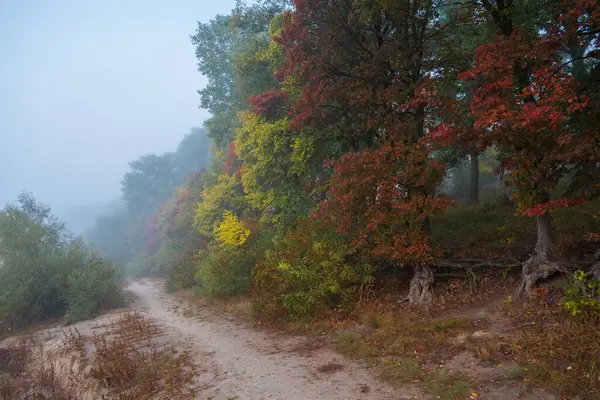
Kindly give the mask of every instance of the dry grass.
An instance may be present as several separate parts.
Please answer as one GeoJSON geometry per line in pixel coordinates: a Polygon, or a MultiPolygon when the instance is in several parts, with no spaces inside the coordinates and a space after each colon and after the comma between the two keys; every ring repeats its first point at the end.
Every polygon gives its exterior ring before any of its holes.
{"type": "Polygon", "coordinates": [[[568,314],[558,302],[548,303],[548,286],[542,286],[536,290],[536,297],[525,303],[505,306],[513,327],[511,331],[501,337],[477,340],[470,343],[482,359],[494,362],[499,359],[509,358],[520,365],[511,372],[509,378],[522,380],[533,385],[550,388],[566,396],[578,395],[586,399],[600,399],[600,325],[578,321],[568,314]]]}
{"type": "Polygon", "coordinates": [[[20,399],[61,400],[75,399],[61,388],[58,381],[55,365],[44,358],[38,363],[32,363],[40,347],[33,337],[26,336],[19,339],[16,343],[0,349],[0,399],[5,400],[20,399]]]}
{"type": "Polygon", "coordinates": [[[70,352],[74,352],[78,353],[83,356],[85,356],[85,346],[86,338],[78,329],[74,328],[70,328],[66,330],[61,330],[64,337],[63,344],[63,350],[70,352]]]}
{"type": "Polygon", "coordinates": [[[113,329],[108,334],[94,335],[92,342],[94,349],[94,356],[91,374],[94,378],[102,381],[109,390],[120,399],[129,399],[148,398],[159,393],[171,399],[192,397],[191,383],[193,376],[193,366],[187,354],[178,354],[173,348],[160,344],[156,339],[160,331],[154,322],[143,317],[136,313],[124,314],[114,325],[113,329]]]}
{"type": "Polygon", "coordinates": [[[377,367],[382,377],[394,383],[416,382],[428,389],[440,399],[464,399],[473,385],[468,378],[454,374],[443,374],[429,367],[433,360],[447,359],[461,350],[452,343],[454,337],[459,333],[473,329],[468,320],[456,317],[444,318],[433,318],[419,312],[403,310],[393,313],[380,314],[373,311],[365,311],[359,320],[362,333],[346,331],[337,334],[335,345],[338,350],[349,356],[368,360],[377,367]]]}
{"type": "MultiPolygon", "coordinates": [[[[575,320],[565,310],[556,294],[561,290],[553,286],[542,286],[535,291],[535,298],[524,303],[506,302],[508,291],[504,297],[498,292],[491,292],[466,308],[458,298],[456,306],[449,304],[437,316],[399,308],[394,301],[384,305],[380,299],[362,307],[354,321],[336,321],[335,346],[339,351],[352,357],[369,360],[387,380],[400,383],[417,382],[442,399],[465,399],[472,392],[477,392],[485,386],[489,389],[489,379],[478,375],[492,373],[494,381],[509,385],[518,382],[525,387],[540,387],[570,397],[578,395],[586,399],[600,399],[600,326],[575,320]],[[466,371],[473,376],[450,373],[442,365],[451,360],[455,371],[466,371]],[[465,354],[475,354],[476,365],[460,365],[465,354]]],[[[493,281],[490,286],[500,284],[493,281]]]]}
{"type": "Polygon", "coordinates": [[[343,370],[344,368],[341,364],[333,362],[331,362],[326,364],[322,365],[317,368],[317,371],[323,373],[329,373],[331,374],[343,370]]]}
{"type": "Polygon", "coordinates": [[[30,398],[54,400],[77,399],[85,389],[82,384],[101,389],[103,393],[98,393],[98,398],[113,399],[188,399],[194,397],[193,384],[194,366],[188,354],[176,352],[173,348],[161,342],[159,327],[152,321],[137,313],[129,313],[121,316],[101,333],[89,338],[73,327],[63,331],[63,343],[56,353],[44,354],[42,346],[30,338],[21,340],[10,347],[0,349],[0,399],[7,400],[30,398]],[[72,376],[69,368],[64,368],[64,363],[68,363],[74,357],[79,360],[80,369],[72,376]],[[63,376],[66,372],[71,376],[63,376]]]}

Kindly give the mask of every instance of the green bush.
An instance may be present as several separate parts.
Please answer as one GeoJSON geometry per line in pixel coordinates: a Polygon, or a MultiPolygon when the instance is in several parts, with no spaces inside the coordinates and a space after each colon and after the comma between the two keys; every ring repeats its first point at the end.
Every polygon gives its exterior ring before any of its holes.
{"type": "Polygon", "coordinates": [[[256,260],[255,253],[251,248],[247,248],[213,244],[209,246],[207,251],[198,256],[196,260],[197,269],[195,280],[199,287],[201,294],[210,298],[220,298],[248,294],[252,281],[251,270],[256,260]]]}
{"type": "Polygon", "coordinates": [[[70,275],[68,280],[67,307],[66,321],[70,323],[90,318],[98,314],[101,310],[106,309],[115,308],[124,305],[124,299],[118,282],[116,278],[116,273],[114,267],[97,258],[91,258],[84,268],[74,270],[70,275]]]}
{"type": "Polygon", "coordinates": [[[581,318],[587,321],[595,321],[600,320],[600,279],[588,276],[582,271],[576,271],[572,280],[565,288],[565,294],[563,300],[564,307],[573,315],[581,318]]]}
{"type": "Polygon", "coordinates": [[[160,268],[155,258],[145,253],[140,253],[135,256],[125,267],[125,275],[132,277],[158,276],[160,272],[160,268]]]}
{"type": "Polygon", "coordinates": [[[10,204],[0,211],[0,320],[4,328],[19,328],[29,324],[48,319],[64,316],[68,309],[77,320],[92,315],[99,309],[116,305],[121,297],[114,269],[106,265],[89,251],[80,240],[72,237],[52,214],[50,209],[38,203],[31,195],[22,194],[16,204],[10,204]]]}
{"type": "Polygon", "coordinates": [[[197,269],[197,263],[203,260],[205,253],[202,249],[198,251],[189,253],[180,258],[171,269],[166,282],[165,285],[167,292],[171,293],[181,289],[185,289],[192,288],[195,284],[195,277],[197,269]]]}
{"type": "Polygon", "coordinates": [[[322,229],[308,220],[296,230],[290,231],[274,250],[268,252],[266,260],[255,267],[254,274],[255,284],[253,294],[256,309],[264,318],[306,318],[316,314],[322,310],[335,307],[342,312],[349,312],[353,310],[361,284],[371,282],[370,268],[356,268],[346,261],[347,253],[345,244],[341,238],[322,229]]]}

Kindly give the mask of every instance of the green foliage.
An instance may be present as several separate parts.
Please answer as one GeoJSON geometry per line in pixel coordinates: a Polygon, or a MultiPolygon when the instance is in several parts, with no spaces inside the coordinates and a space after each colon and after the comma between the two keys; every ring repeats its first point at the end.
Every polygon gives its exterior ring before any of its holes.
{"type": "Polygon", "coordinates": [[[177,168],[176,172],[179,182],[183,182],[189,175],[200,170],[200,169],[209,165],[211,153],[210,152],[211,142],[205,129],[194,127],[182,139],[177,148],[175,155],[175,160],[177,168]]]}
{"type": "Polygon", "coordinates": [[[218,298],[248,294],[252,280],[251,279],[251,271],[255,261],[255,255],[253,251],[243,247],[237,247],[214,245],[208,247],[208,251],[197,258],[197,270],[195,279],[203,296],[211,298],[218,298]]]}
{"type": "Polygon", "coordinates": [[[587,276],[583,271],[576,271],[571,282],[565,286],[565,294],[563,299],[563,303],[566,309],[573,315],[581,318],[587,321],[593,320],[595,321],[600,319],[600,278],[587,276]]]}
{"type": "MultiPolygon", "coordinates": [[[[527,218],[517,215],[515,206],[507,204],[491,204],[479,205],[457,204],[447,209],[444,214],[432,219],[433,231],[433,242],[448,249],[461,248],[470,248],[480,256],[486,256],[485,251],[501,248],[506,251],[516,246],[531,245],[535,242],[535,222],[533,218],[527,218]]],[[[566,244],[579,242],[592,232],[598,231],[600,227],[600,201],[594,201],[574,207],[560,209],[555,212],[553,220],[557,242],[566,244]]]]}
{"type": "Polygon", "coordinates": [[[122,182],[122,189],[123,197],[129,210],[136,214],[149,214],[163,201],[169,198],[177,183],[176,163],[175,158],[173,153],[166,153],[162,155],[148,154],[130,163],[131,170],[124,175],[122,182]]]}
{"type": "Polygon", "coordinates": [[[238,180],[236,176],[219,175],[217,184],[206,189],[202,196],[202,202],[198,203],[194,220],[194,225],[199,232],[203,235],[210,238],[214,238],[214,229],[222,221],[225,210],[229,210],[237,215],[243,215],[248,207],[247,200],[244,196],[242,183],[238,180]]]}
{"type": "MultiPolygon", "coordinates": [[[[35,322],[64,315],[68,308],[75,306],[70,300],[76,295],[90,295],[90,302],[95,302],[100,307],[110,307],[119,292],[118,285],[113,292],[104,289],[116,284],[116,272],[111,268],[105,267],[104,263],[90,254],[81,241],[70,236],[63,226],[51,213],[50,209],[38,203],[31,195],[21,194],[16,204],[10,204],[0,211],[0,319],[5,327],[20,327],[35,322]],[[98,287],[97,291],[81,290],[82,279],[98,287]],[[86,277],[78,279],[84,272],[86,277]]],[[[85,317],[97,311],[97,307],[89,304],[85,306],[87,311],[76,311],[76,316],[85,317]]]]}
{"type": "Polygon", "coordinates": [[[488,247],[514,244],[518,242],[530,241],[535,231],[534,219],[522,218],[516,215],[516,210],[514,206],[497,204],[489,205],[475,205],[457,204],[447,209],[443,215],[437,217],[432,220],[433,230],[433,241],[437,244],[447,247],[488,247]]]}
{"type": "Polygon", "coordinates": [[[77,269],[70,274],[68,282],[67,301],[67,312],[66,316],[67,322],[71,323],[90,318],[98,314],[101,310],[113,308],[124,305],[124,299],[118,283],[115,278],[115,270],[113,266],[102,261],[101,259],[92,257],[83,268],[77,269]]]}
{"type": "Polygon", "coordinates": [[[306,216],[315,203],[307,189],[311,178],[316,176],[316,139],[305,131],[301,134],[291,132],[287,119],[269,122],[249,113],[242,114],[243,125],[236,133],[236,150],[245,166],[242,170],[242,180],[247,198],[252,206],[262,211],[263,220],[284,228],[293,226],[298,219],[306,216]]]}
{"type": "Polygon", "coordinates": [[[96,220],[94,226],[84,235],[86,240],[102,257],[115,262],[123,266],[130,262],[132,256],[129,244],[129,238],[127,234],[132,221],[128,212],[124,207],[121,207],[106,215],[99,216],[96,220]]]}
{"type": "Polygon", "coordinates": [[[276,246],[274,250],[268,252],[264,262],[258,264],[254,270],[255,287],[254,294],[256,308],[263,317],[268,318],[288,317],[295,318],[306,318],[333,306],[343,312],[352,311],[361,283],[371,283],[370,268],[357,268],[347,261],[346,246],[339,236],[330,233],[306,220],[297,230],[290,231],[276,246]]]}
{"type": "Polygon", "coordinates": [[[125,272],[127,276],[134,277],[151,276],[155,276],[159,275],[160,271],[160,265],[157,263],[156,259],[145,252],[140,253],[135,255],[131,261],[125,266],[125,272]]]}
{"type": "Polygon", "coordinates": [[[260,33],[247,39],[240,47],[236,53],[235,64],[236,68],[235,75],[235,82],[242,98],[246,99],[260,94],[266,90],[277,86],[277,82],[274,77],[271,68],[271,61],[269,57],[269,40],[264,34],[260,33]]]}
{"type": "Polygon", "coordinates": [[[197,252],[186,255],[178,260],[169,275],[169,279],[173,281],[174,288],[183,289],[192,288],[195,284],[196,264],[203,256],[203,250],[198,250],[197,252]]]}

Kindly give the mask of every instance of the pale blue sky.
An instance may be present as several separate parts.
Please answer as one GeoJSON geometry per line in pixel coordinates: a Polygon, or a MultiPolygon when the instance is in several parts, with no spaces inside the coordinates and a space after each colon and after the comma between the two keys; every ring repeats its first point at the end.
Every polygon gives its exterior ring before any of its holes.
{"type": "Polygon", "coordinates": [[[38,199],[58,209],[89,203],[102,203],[120,196],[120,180],[130,161],[145,153],[172,151],[191,126],[200,126],[209,113],[198,109],[199,100],[196,90],[204,86],[205,80],[196,69],[196,60],[189,36],[195,32],[198,20],[207,21],[218,13],[229,13],[236,0],[207,1],[201,0],[0,0],[0,209],[23,189],[32,192],[38,199]]]}

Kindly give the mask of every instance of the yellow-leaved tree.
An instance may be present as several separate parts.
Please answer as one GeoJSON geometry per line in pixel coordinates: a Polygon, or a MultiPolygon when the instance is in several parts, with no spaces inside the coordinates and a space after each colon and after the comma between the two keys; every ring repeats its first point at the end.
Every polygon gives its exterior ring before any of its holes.
{"type": "Polygon", "coordinates": [[[234,215],[230,211],[226,210],[223,216],[223,221],[215,227],[214,232],[217,239],[222,243],[234,246],[240,246],[245,243],[250,235],[250,229],[234,215]]]}

